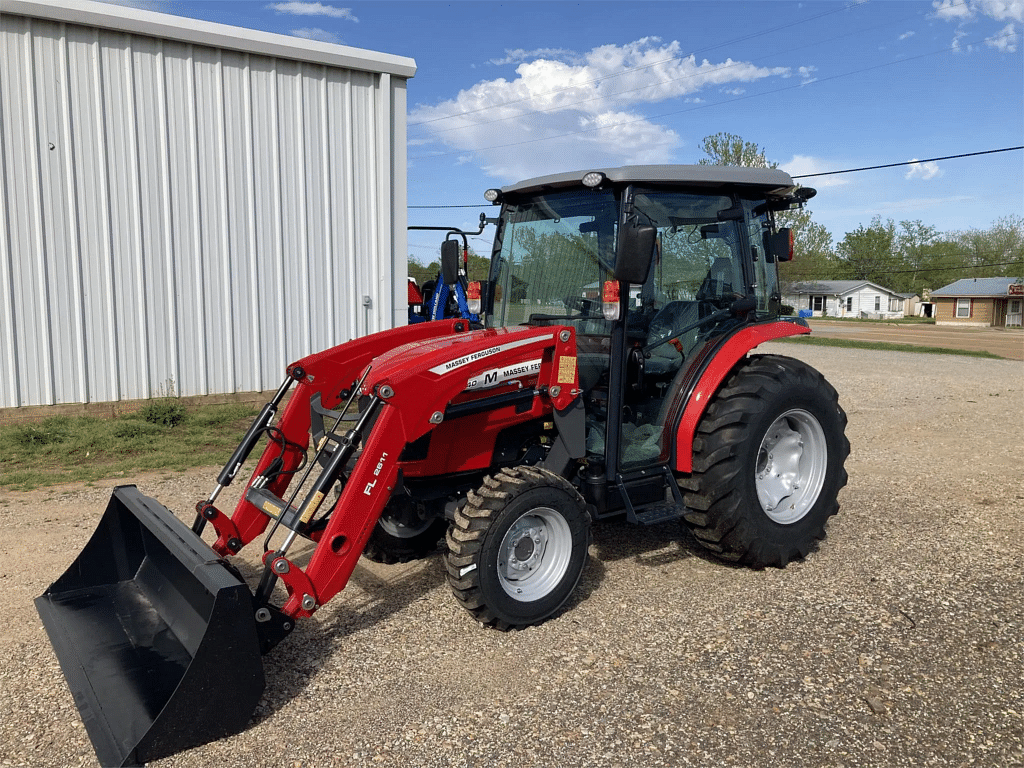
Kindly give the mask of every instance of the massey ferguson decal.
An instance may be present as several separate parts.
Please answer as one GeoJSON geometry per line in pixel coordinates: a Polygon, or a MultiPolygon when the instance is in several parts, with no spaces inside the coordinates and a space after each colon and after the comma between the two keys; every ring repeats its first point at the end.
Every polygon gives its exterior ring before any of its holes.
{"type": "Polygon", "coordinates": [[[533,376],[539,374],[541,366],[541,358],[483,372],[468,380],[465,391],[486,389],[498,386],[503,383],[525,376],[533,376]]]}
{"type": "Polygon", "coordinates": [[[468,354],[453,360],[448,361],[430,369],[431,374],[441,375],[479,360],[496,354],[532,344],[551,341],[554,337],[554,333],[543,336],[537,336],[506,343],[468,354]]]}

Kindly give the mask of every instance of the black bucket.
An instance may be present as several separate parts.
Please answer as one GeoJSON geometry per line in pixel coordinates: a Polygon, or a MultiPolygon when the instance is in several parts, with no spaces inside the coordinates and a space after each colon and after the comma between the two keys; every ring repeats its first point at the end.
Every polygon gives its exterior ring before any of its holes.
{"type": "Polygon", "coordinates": [[[102,766],[139,765],[243,730],[254,712],[264,687],[264,674],[249,588],[206,544],[164,506],[130,486],[116,487],[98,528],[75,562],[35,603],[102,766]]]}

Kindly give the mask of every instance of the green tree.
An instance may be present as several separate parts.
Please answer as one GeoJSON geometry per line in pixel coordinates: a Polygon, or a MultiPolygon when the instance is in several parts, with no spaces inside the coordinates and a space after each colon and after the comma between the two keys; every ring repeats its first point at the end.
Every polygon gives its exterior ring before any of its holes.
{"type": "MultiPolygon", "coordinates": [[[[824,226],[812,221],[812,214],[809,209],[803,208],[780,213],[776,216],[779,226],[792,228],[794,232],[794,260],[780,265],[779,270],[780,283],[784,284],[808,280],[830,279],[836,276],[837,267],[831,234],[824,226]]],[[[708,156],[697,161],[702,165],[726,165],[773,169],[778,167],[778,163],[767,159],[764,150],[755,143],[746,141],[736,134],[721,132],[705,137],[701,143],[701,149],[708,156]]]]}
{"type": "Polygon", "coordinates": [[[724,165],[760,168],[778,168],[778,163],[768,161],[763,150],[755,143],[745,141],[738,135],[720,132],[704,138],[701,143],[701,148],[708,157],[697,161],[702,165],[724,165]]]}
{"type": "Polygon", "coordinates": [[[951,233],[950,239],[962,249],[964,266],[970,268],[964,277],[1008,276],[1024,277],[1024,217],[1017,215],[1010,215],[997,219],[987,231],[975,229],[951,233]]]}
{"type": "MultiPolygon", "coordinates": [[[[408,261],[408,270],[409,276],[415,279],[418,285],[422,285],[426,281],[436,279],[440,272],[440,260],[436,259],[425,265],[419,262],[410,254],[408,261]]],[[[472,248],[469,248],[468,263],[469,261],[468,279],[472,281],[482,281],[488,278],[490,266],[489,259],[477,255],[472,248]]]]}
{"type": "Polygon", "coordinates": [[[942,241],[942,236],[938,229],[919,220],[901,221],[895,237],[895,250],[898,255],[899,266],[894,265],[888,280],[882,284],[895,290],[920,294],[922,290],[930,285],[930,279],[927,272],[922,271],[931,260],[932,256],[936,251],[936,246],[942,241]]]}
{"type": "Polygon", "coordinates": [[[869,226],[860,225],[852,232],[848,232],[837,246],[837,265],[843,279],[866,280],[888,287],[886,278],[899,269],[901,262],[896,251],[897,241],[896,226],[891,219],[883,223],[880,216],[876,215],[869,226]]]}

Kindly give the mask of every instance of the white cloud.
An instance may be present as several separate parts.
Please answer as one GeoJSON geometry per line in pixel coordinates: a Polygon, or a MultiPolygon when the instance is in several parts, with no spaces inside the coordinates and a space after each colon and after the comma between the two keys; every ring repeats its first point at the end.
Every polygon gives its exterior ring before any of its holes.
{"type": "Polygon", "coordinates": [[[817,71],[817,67],[811,66],[802,66],[798,68],[798,73],[801,78],[801,84],[806,85],[817,80],[817,78],[813,76],[813,73],[817,71]]]}
{"type": "Polygon", "coordinates": [[[967,44],[966,49],[961,46],[961,40],[967,37],[967,33],[959,29],[954,36],[951,46],[952,50],[957,53],[961,53],[965,50],[969,52],[974,50],[974,45],[967,44]]]}
{"type": "MultiPolygon", "coordinates": [[[[986,45],[1004,53],[1016,53],[1019,38],[1015,24],[1024,21],[1024,0],[933,0],[932,5],[935,10],[933,16],[942,20],[958,22],[958,28],[950,47],[956,52],[962,52],[961,40],[968,34],[965,30],[966,25],[981,18],[1010,22],[999,32],[985,40],[986,45]]],[[[967,45],[966,51],[975,51],[975,46],[967,45]]]]}
{"type": "MultiPolygon", "coordinates": [[[[781,163],[779,167],[787,172],[792,176],[801,176],[813,174],[826,173],[842,169],[835,164],[815,157],[804,155],[794,155],[790,161],[781,163]]],[[[797,179],[800,184],[817,189],[828,188],[834,188],[848,185],[851,181],[848,177],[841,175],[834,175],[830,176],[812,176],[811,178],[797,179]]]]}
{"type": "Polygon", "coordinates": [[[935,10],[934,15],[940,19],[950,21],[971,18],[973,15],[970,2],[964,2],[964,0],[934,0],[932,5],[935,10]]]}
{"type": "Polygon", "coordinates": [[[1021,36],[1016,31],[1015,24],[1011,23],[1005,26],[998,34],[985,40],[986,45],[1004,53],[1015,53],[1021,36]]]}
{"type": "Polygon", "coordinates": [[[318,28],[302,28],[290,30],[292,35],[302,38],[326,43],[341,44],[342,40],[337,34],[318,28]]]}
{"type": "Polygon", "coordinates": [[[505,49],[506,56],[499,59],[491,59],[488,63],[495,65],[506,65],[512,63],[521,63],[530,59],[537,58],[550,58],[566,60],[574,60],[579,57],[576,53],[566,49],[554,48],[540,48],[532,50],[516,49],[505,49]]]}
{"type": "Polygon", "coordinates": [[[1019,22],[1024,22],[1024,0],[977,0],[971,4],[978,12],[993,19],[1000,21],[1009,19],[1019,22]]]}
{"type": "Polygon", "coordinates": [[[898,40],[901,41],[908,39],[912,37],[916,34],[914,31],[908,31],[898,36],[898,40]]]}
{"type": "Polygon", "coordinates": [[[358,19],[349,8],[340,8],[318,2],[305,2],[293,1],[287,2],[272,3],[266,6],[269,9],[282,14],[313,16],[325,16],[358,22],[358,19]]]}
{"type": "Polygon", "coordinates": [[[936,162],[920,162],[915,157],[904,177],[908,180],[913,179],[930,180],[944,174],[936,162]]]}
{"type": "MultiPolygon", "coordinates": [[[[525,178],[558,168],[670,162],[683,140],[675,132],[643,116],[638,107],[674,99],[684,102],[700,102],[696,95],[706,89],[736,88],[765,78],[791,76],[794,71],[785,67],[767,68],[728,59],[718,64],[681,55],[679,42],[664,44],[653,36],[623,45],[604,45],[566,61],[543,57],[520,62],[514,79],[483,80],[449,100],[433,105],[419,105],[410,112],[410,129],[426,131],[455,152],[474,152],[485,171],[501,179],[525,178]]],[[[509,58],[527,52],[509,51],[509,58]]]]}

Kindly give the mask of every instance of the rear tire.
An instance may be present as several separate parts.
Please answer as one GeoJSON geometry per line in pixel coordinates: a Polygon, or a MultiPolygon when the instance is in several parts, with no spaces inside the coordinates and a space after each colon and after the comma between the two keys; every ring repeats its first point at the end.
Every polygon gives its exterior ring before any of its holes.
{"type": "Polygon", "coordinates": [[[478,622],[504,630],[538,624],[555,614],[569,598],[579,581],[587,560],[590,540],[590,518],[583,499],[564,478],[537,467],[521,466],[505,469],[486,479],[479,489],[468,494],[466,503],[457,513],[447,536],[446,565],[449,583],[455,597],[478,622]]]}
{"type": "Polygon", "coordinates": [[[838,491],[848,482],[844,464],[850,445],[845,435],[846,415],[838,403],[838,394],[819,372],[799,360],[779,356],[751,356],[732,373],[703,416],[695,436],[693,446],[693,473],[679,480],[687,510],[683,519],[701,544],[722,558],[758,568],[772,566],[783,567],[793,559],[805,557],[824,536],[827,519],[838,512],[838,491]]]}

